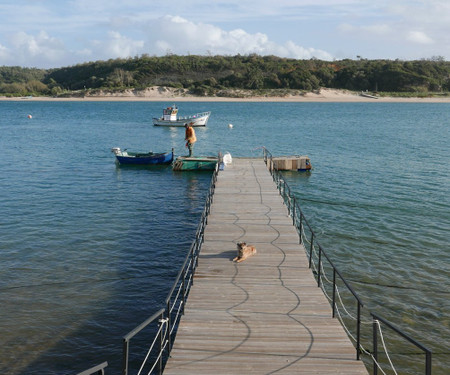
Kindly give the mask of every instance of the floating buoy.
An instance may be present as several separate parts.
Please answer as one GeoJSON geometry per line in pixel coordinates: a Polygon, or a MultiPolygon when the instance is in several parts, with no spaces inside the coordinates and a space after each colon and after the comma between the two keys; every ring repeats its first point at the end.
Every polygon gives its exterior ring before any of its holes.
{"type": "Polygon", "coordinates": [[[233,124],[229,123],[231,124],[228,124],[229,129],[230,128],[233,128],[233,124]]]}
{"type": "Polygon", "coordinates": [[[30,120],[32,117],[32,115],[29,114],[28,117],[30,120]]]}
{"type": "Polygon", "coordinates": [[[228,151],[223,157],[223,162],[226,166],[227,165],[232,163],[232,157],[230,153],[228,151]]]}

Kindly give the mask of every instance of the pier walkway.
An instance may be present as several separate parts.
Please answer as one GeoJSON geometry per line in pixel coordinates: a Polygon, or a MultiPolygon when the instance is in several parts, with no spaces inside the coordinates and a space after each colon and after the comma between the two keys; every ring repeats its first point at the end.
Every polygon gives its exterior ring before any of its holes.
{"type": "Polygon", "coordinates": [[[233,163],[219,173],[212,206],[205,232],[205,240],[200,253],[198,266],[173,347],[164,371],[165,375],[182,374],[368,374],[364,364],[356,359],[356,351],[338,320],[331,317],[331,306],[317,284],[310,269],[303,245],[299,245],[299,238],[271,176],[262,159],[233,159],[233,163]],[[231,262],[236,254],[236,243],[242,241],[257,247],[257,254],[241,263],[231,262]]]}

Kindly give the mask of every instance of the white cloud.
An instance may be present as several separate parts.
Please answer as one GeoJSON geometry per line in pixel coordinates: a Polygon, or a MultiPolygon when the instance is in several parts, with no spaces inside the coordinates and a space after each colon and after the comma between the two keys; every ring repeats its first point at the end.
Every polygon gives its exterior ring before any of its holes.
{"type": "Polygon", "coordinates": [[[410,31],[407,35],[407,40],[408,40],[415,43],[422,44],[431,44],[435,42],[423,32],[419,31],[410,31]]]}
{"type": "Polygon", "coordinates": [[[228,55],[256,53],[263,55],[273,54],[278,56],[305,59],[314,57],[327,60],[334,58],[328,51],[341,51],[340,56],[354,56],[363,54],[369,58],[418,58],[442,54],[449,60],[450,30],[450,2],[446,0],[383,0],[369,2],[364,0],[284,0],[280,2],[269,0],[231,0],[224,2],[220,0],[172,0],[169,8],[166,0],[152,0],[150,7],[147,0],[130,0],[126,2],[113,2],[105,0],[65,0],[55,1],[1,0],[0,5],[0,64],[51,67],[70,65],[86,61],[139,55],[145,53],[152,55],[163,55],[169,52],[180,54],[224,54],[228,55]],[[184,17],[166,15],[172,9],[184,17]]]}
{"type": "Polygon", "coordinates": [[[211,24],[197,23],[178,16],[165,16],[158,19],[147,22],[141,33],[136,32],[136,27],[131,31],[120,32],[111,30],[97,36],[96,40],[85,40],[79,44],[79,49],[68,49],[61,39],[49,35],[46,31],[41,31],[36,34],[31,34],[21,31],[12,35],[9,46],[0,46],[0,64],[48,67],[55,67],[73,64],[90,60],[131,57],[142,54],[159,55],[164,55],[168,53],[205,55],[209,53],[227,55],[244,54],[274,55],[291,58],[306,59],[314,57],[326,60],[332,60],[332,56],[327,52],[319,49],[303,47],[290,40],[281,44],[271,41],[267,35],[259,32],[251,33],[239,28],[228,31],[211,24]]]}
{"type": "Polygon", "coordinates": [[[345,34],[361,37],[361,36],[368,37],[380,37],[392,35],[396,34],[396,30],[395,30],[390,26],[386,24],[378,24],[358,26],[353,25],[346,23],[337,26],[337,30],[345,34]]]}
{"type": "Polygon", "coordinates": [[[22,31],[14,34],[11,38],[11,45],[9,58],[16,62],[15,64],[29,66],[28,62],[31,61],[38,62],[41,64],[51,64],[61,61],[67,53],[66,49],[62,41],[55,37],[51,37],[44,31],[39,32],[37,35],[31,35],[22,31]]]}
{"type": "Polygon", "coordinates": [[[385,35],[389,35],[393,31],[391,27],[389,25],[383,24],[373,24],[375,25],[371,25],[363,27],[362,29],[373,35],[378,35],[382,36],[385,35]]]}
{"type": "Polygon", "coordinates": [[[9,55],[10,53],[9,49],[0,44],[0,61],[5,61],[9,59],[9,55]]]}
{"type": "Polygon", "coordinates": [[[265,33],[249,33],[242,29],[237,29],[226,31],[216,26],[210,24],[194,23],[178,16],[165,16],[152,22],[147,31],[148,37],[145,53],[164,54],[169,51],[176,54],[198,54],[203,55],[207,53],[227,55],[244,54],[277,55],[283,57],[306,59],[314,57],[331,60],[332,56],[328,52],[317,49],[299,46],[292,41],[288,41],[281,45],[271,41],[265,33]]]}
{"type": "Polygon", "coordinates": [[[108,39],[103,42],[97,42],[97,44],[100,49],[102,54],[107,58],[123,58],[136,55],[142,53],[142,49],[144,46],[144,41],[136,40],[124,36],[119,33],[111,30],[108,34],[108,39]]]}

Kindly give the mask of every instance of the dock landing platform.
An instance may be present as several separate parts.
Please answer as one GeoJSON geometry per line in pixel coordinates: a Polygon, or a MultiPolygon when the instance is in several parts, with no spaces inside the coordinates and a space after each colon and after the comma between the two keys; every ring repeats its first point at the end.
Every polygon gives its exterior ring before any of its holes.
{"type": "Polygon", "coordinates": [[[181,319],[175,341],[163,374],[346,374],[369,374],[361,360],[356,360],[356,351],[338,320],[331,317],[331,307],[312,275],[303,246],[299,244],[299,238],[271,176],[262,159],[244,159],[234,158],[232,163],[219,173],[212,205],[193,285],[185,307],[185,314],[181,319]],[[242,241],[257,247],[257,254],[240,263],[231,262],[236,255],[236,243],[242,241]]]}

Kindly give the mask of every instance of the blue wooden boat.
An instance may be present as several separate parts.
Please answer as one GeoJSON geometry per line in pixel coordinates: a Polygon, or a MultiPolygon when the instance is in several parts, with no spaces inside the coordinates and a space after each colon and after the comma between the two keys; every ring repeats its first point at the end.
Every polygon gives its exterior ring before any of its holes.
{"type": "Polygon", "coordinates": [[[173,162],[174,156],[174,149],[170,152],[160,153],[156,153],[150,152],[146,153],[130,152],[126,150],[121,150],[118,146],[111,149],[114,154],[118,163],[121,165],[152,165],[169,164],[173,162]]]}

